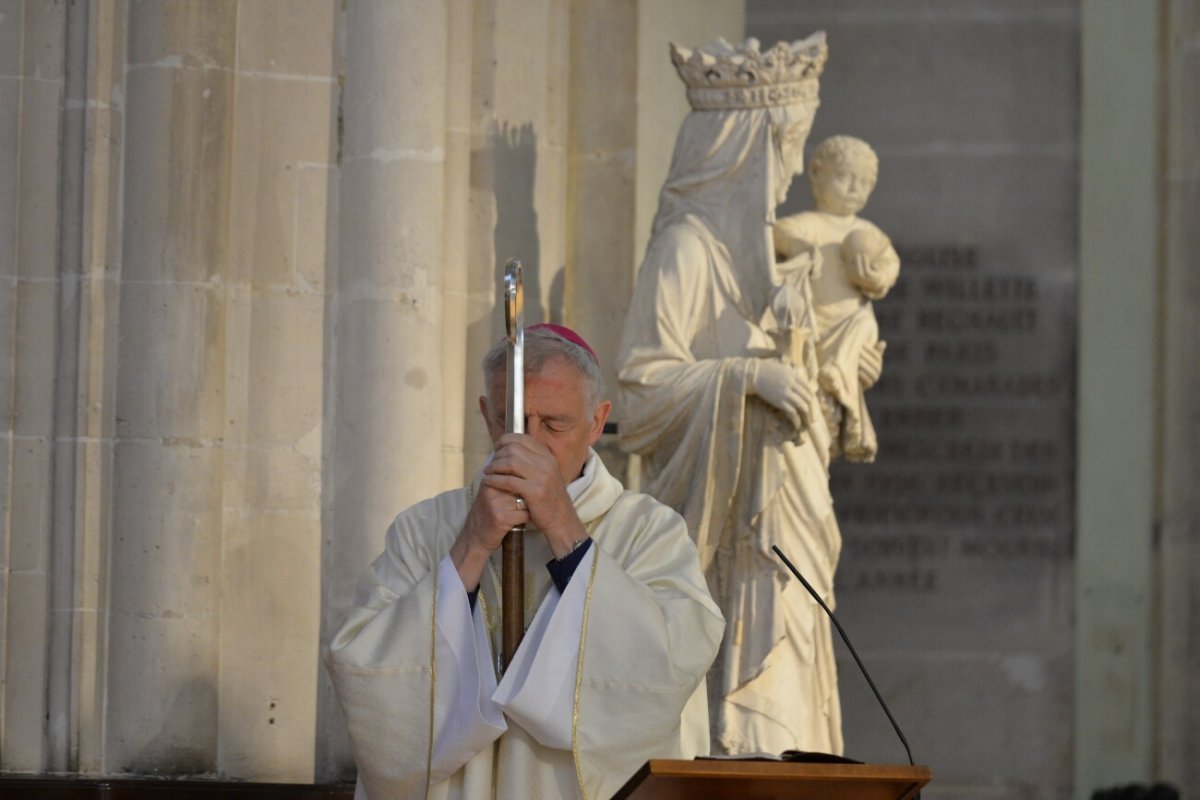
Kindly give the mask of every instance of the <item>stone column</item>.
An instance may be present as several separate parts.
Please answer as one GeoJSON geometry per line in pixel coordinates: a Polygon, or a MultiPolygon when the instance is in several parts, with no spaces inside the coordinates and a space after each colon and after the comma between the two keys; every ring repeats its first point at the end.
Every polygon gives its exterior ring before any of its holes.
{"type": "Polygon", "coordinates": [[[113,490],[106,754],[106,770],[160,774],[204,773],[216,770],[221,592],[221,545],[226,397],[227,275],[229,260],[229,186],[237,8],[231,0],[207,3],[173,2],[136,3],[129,13],[123,225],[113,490]]]}
{"type": "MultiPolygon", "coordinates": [[[[399,510],[442,489],[443,427],[443,266],[446,126],[447,8],[434,0],[400,3],[372,0],[348,4],[345,19],[345,79],[342,103],[341,173],[337,280],[326,347],[333,360],[328,369],[326,424],[334,426],[324,482],[323,629],[327,637],[351,604],[356,577],[381,550],[386,527],[399,510]]],[[[321,743],[318,770],[323,779],[339,777],[349,764],[339,715],[326,678],[322,681],[320,732],[340,739],[321,743]]]]}
{"type": "Polygon", "coordinates": [[[120,231],[124,133],[123,99],[125,71],[127,6],[125,2],[69,6],[68,47],[68,102],[64,115],[65,127],[76,132],[79,148],[64,148],[70,161],[64,164],[64,216],[62,228],[63,274],[80,273],[71,332],[75,347],[62,348],[59,359],[59,393],[70,402],[60,403],[59,416],[77,435],[60,441],[60,496],[56,537],[71,555],[70,573],[64,570],[55,580],[57,590],[70,589],[70,601],[55,608],[56,621],[70,636],[70,650],[56,657],[55,675],[69,676],[69,695],[55,715],[60,719],[68,769],[88,773],[103,772],[108,672],[109,555],[111,551],[113,448],[115,429],[120,277],[122,256],[120,231]]]}
{"type": "Polygon", "coordinates": [[[1162,225],[1162,396],[1161,457],[1162,482],[1158,513],[1162,528],[1155,580],[1161,617],[1155,682],[1158,738],[1155,777],[1181,787],[1200,787],[1200,731],[1195,710],[1200,707],[1200,497],[1195,490],[1200,468],[1200,374],[1195,367],[1200,359],[1200,231],[1195,224],[1200,208],[1200,109],[1196,102],[1196,80],[1200,73],[1200,3],[1195,0],[1170,0],[1160,22],[1165,26],[1161,44],[1164,96],[1164,181],[1162,225]]]}
{"type": "Polygon", "coordinates": [[[1162,115],[1157,92],[1160,38],[1158,4],[1131,4],[1116,0],[1083,4],[1082,19],[1079,402],[1078,407],[1078,497],[1074,743],[1074,796],[1087,799],[1095,789],[1151,780],[1154,750],[1151,635],[1154,610],[1152,559],[1155,533],[1156,321],[1160,312],[1156,277],[1159,239],[1158,130],[1162,115]]]}

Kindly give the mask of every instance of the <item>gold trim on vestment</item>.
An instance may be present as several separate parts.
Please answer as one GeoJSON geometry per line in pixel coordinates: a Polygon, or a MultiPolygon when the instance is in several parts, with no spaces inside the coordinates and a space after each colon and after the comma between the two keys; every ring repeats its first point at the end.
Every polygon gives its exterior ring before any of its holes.
{"type": "Polygon", "coordinates": [[[436,650],[437,628],[437,608],[439,584],[439,571],[440,567],[435,565],[433,572],[433,600],[431,617],[430,662],[430,689],[428,747],[426,773],[426,783],[424,796],[427,800],[431,789],[432,759],[434,748],[434,726],[436,707],[436,650]]]}
{"type": "MultiPolygon", "coordinates": [[[[586,638],[593,589],[599,558],[598,553],[593,553],[593,560],[589,576],[581,627],[576,678],[574,692],[572,722],[572,754],[581,798],[586,799],[579,753],[578,728],[580,713],[580,700],[586,638]]],[[[589,537],[599,518],[588,525],[588,531],[589,537]]],[[[597,547],[593,538],[593,550],[597,547]]]]}

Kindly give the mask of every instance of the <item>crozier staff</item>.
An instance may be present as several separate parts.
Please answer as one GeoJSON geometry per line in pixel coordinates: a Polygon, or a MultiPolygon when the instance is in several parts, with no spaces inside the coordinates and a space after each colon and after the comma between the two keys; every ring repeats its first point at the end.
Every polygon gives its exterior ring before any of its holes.
{"type": "Polygon", "coordinates": [[[484,362],[487,394],[478,401],[495,450],[470,486],[438,495],[401,513],[390,527],[383,552],[361,580],[355,607],[331,642],[327,663],[346,717],[359,774],[357,798],[447,798],[609,797],[649,758],[688,758],[708,751],[704,678],[723,633],[723,620],[707,590],[694,546],[679,515],[645,495],[625,491],[592,450],[609,412],[594,352],[575,332],[557,325],[535,325],[525,330],[525,434],[505,434],[505,341],[492,348],[484,362]],[[501,595],[497,550],[507,531],[524,523],[528,631],[501,680],[496,673],[501,595]]]}
{"type": "MultiPolygon", "coordinates": [[[[522,267],[518,260],[510,259],[505,265],[503,286],[506,330],[506,382],[505,433],[525,433],[524,394],[524,336],[522,267]]],[[[502,670],[510,664],[523,636],[525,617],[524,582],[524,524],[509,530],[502,543],[502,670]]],[[[525,499],[518,494],[515,499],[518,508],[525,508],[525,499]]]]}

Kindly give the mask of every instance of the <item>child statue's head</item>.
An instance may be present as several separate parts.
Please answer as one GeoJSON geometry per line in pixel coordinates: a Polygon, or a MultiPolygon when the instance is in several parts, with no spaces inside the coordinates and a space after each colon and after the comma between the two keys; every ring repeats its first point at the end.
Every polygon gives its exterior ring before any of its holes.
{"type": "Polygon", "coordinates": [[[864,207],[875,185],[878,173],[878,159],[872,148],[863,140],[848,136],[833,136],[820,143],[811,157],[808,169],[809,179],[818,210],[842,216],[854,215],[864,207]]]}

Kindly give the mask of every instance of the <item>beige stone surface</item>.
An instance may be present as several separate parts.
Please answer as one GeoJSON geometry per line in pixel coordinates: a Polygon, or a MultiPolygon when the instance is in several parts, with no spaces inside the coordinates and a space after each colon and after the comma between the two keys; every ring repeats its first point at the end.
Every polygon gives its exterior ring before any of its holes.
{"type": "MultiPolygon", "coordinates": [[[[556,85],[554,71],[566,72],[567,66],[564,50],[568,37],[563,35],[570,29],[563,28],[567,6],[562,0],[533,0],[496,8],[489,34],[491,43],[502,56],[495,66],[491,90],[497,119],[516,125],[532,122],[536,124],[538,135],[549,144],[563,146],[563,128],[559,121],[560,113],[565,117],[567,97],[550,94],[556,85]]],[[[486,63],[479,66],[487,69],[486,63]]]]}
{"type": "Polygon", "coordinates": [[[188,0],[134,0],[129,7],[128,61],[130,65],[161,64],[165,66],[181,66],[191,69],[220,67],[229,68],[235,64],[235,37],[238,0],[210,0],[201,4],[188,0]]]}
{"type": "Polygon", "coordinates": [[[1195,490],[1196,477],[1200,472],[1200,454],[1194,444],[1200,436],[1200,416],[1193,412],[1200,397],[1200,378],[1193,366],[1200,358],[1200,329],[1194,304],[1200,296],[1200,272],[1195,267],[1195,254],[1200,251],[1200,232],[1194,222],[1200,203],[1200,153],[1194,144],[1200,140],[1200,112],[1194,100],[1200,87],[1200,49],[1195,46],[1200,29],[1200,3],[1175,1],[1169,4],[1171,36],[1166,67],[1168,115],[1167,143],[1165,148],[1167,185],[1164,198],[1165,249],[1164,258],[1164,384],[1162,392],[1164,407],[1161,571],[1162,641],[1156,700],[1163,713],[1160,747],[1161,776],[1180,787],[1200,786],[1200,731],[1195,723],[1195,710],[1200,704],[1200,501],[1195,490]]]}
{"type": "Polygon", "coordinates": [[[121,179],[112,177],[114,163],[120,164],[120,101],[123,91],[125,2],[118,1],[101,4],[68,4],[67,30],[73,32],[64,57],[74,73],[74,87],[61,117],[63,155],[59,177],[62,187],[59,267],[63,275],[60,298],[58,364],[55,387],[57,442],[54,499],[52,621],[47,637],[51,663],[48,691],[46,764],[50,769],[96,771],[101,765],[105,701],[103,690],[107,650],[107,549],[111,502],[111,446],[96,437],[112,434],[113,393],[116,358],[115,313],[116,287],[114,282],[92,283],[78,273],[101,275],[119,270],[119,228],[121,179]]]}
{"type": "Polygon", "coordinates": [[[334,74],[334,28],[338,5],[327,0],[256,0],[237,3],[237,65],[239,72],[247,72],[309,77],[327,78],[334,74]]]}
{"type": "MultiPolygon", "coordinates": [[[[10,484],[13,438],[9,430],[0,430],[0,485],[8,487],[10,484]]],[[[6,552],[6,546],[11,534],[11,518],[10,514],[11,494],[7,490],[0,493],[0,543],[4,544],[4,549],[0,549],[0,553],[6,552]]],[[[0,615],[4,614],[7,592],[5,581],[7,577],[8,555],[0,556],[0,615]]],[[[3,664],[4,636],[3,627],[0,627],[0,664],[3,664]]]]}
{"type": "Polygon", "coordinates": [[[194,775],[214,772],[216,767],[217,723],[217,646],[213,619],[206,626],[195,620],[145,614],[140,616],[120,610],[114,612],[109,626],[112,655],[109,670],[106,772],[152,775],[194,775]]]}
{"type": "Polygon", "coordinates": [[[443,85],[446,60],[445,13],[441,3],[424,0],[410,2],[403,8],[378,0],[370,0],[347,6],[347,41],[343,103],[348,115],[343,142],[343,162],[377,153],[380,157],[440,161],[443,153],[443,85]],[[398,81],[389,66],[403,69],[403,79],[398,81]],[[422,113],[413,114],[411,109],[422,109],[422,113]]]}
{"type": "Polygon", "coordinates": [[[15,312],[16,308],[16,281],[8,277],[0,276],[0,339],[4,344],[0,345],[0,420],[4,421],[0,426],[0,434],[6,435],[11,434],[13,401],[15,374],[15,354],[13,344],[15,340],[16,322],[15,312]]]}
{"type": "Polygon", "coordinates": [[[78,770],[91,774],[105,770],[104,743],[107,725],[106,711],[108,654],[110,648],[108,606],[112,534],[111,515],[114,445],[110,439],[90,439],[79,443],[77,450],[77,524],[74,548],[74,577],[73,608],[67,613],[59,611],[59,619],[70,619],[73,658],[71,710],[76,717],[72,728],[77,732],[78,770]]]}
{"type": "Polygon", "coordinates": [[[381,291],[399,308],[432,326],[440,327],[441,231],[443,214],[441,185],[444,167],[440,160],[382,158],[343,160],[341,181],[343,188],[340,204],[339,235],[342,242],[353,242],[354,264],[341,264],[339,294],[355,300],[368,295],[378,296],[381,291]],[[348,186],[357,187],[351,191],[344,190],[348,186]]]}
{"type": "Polygon", "coordinates": [[[59,111],[62,100],[62,85],[58,82],[25,79],[21,83],[21,111],[19,117],[19,183],[17,187],[16,268],[24,278],[50,279],[57,275],[57,248],[58,182],[42,179],[43,174],[57,174],[59,167],[59,111]]]}
{"type": "Polygon", "coordinates": [[[284,446],[299,450],[308,447],[307,457],[319,458],[319,448],[305,443],[319,442],[322,417],[323,328],[324,298],[319,295],[290,293],[250,294],[243,290],[231,291],[228,299],[229,341],[227,399],[226,403],[227,439],[257,447],[284,446]]]}
{"type": "Polygon", "coordinates": [[[20,57],[21,27],[23,19],[23,9],[24,3],[20,0],[0,0],[0,76],[16,76],[20,74],[20,57]]]}
{"type": "Polygon", "coordinates": [[[302,782],[312,780],[315,720],[313,691],[317,676],[320,608],[319,593],[297,589],[320,584],[320,513],[314,497],[306,513],[267,508],[226,511],[222,556],[222,605],[219,737],[219,768],[223,773],[268,781],[302,782]]]}
{"type": "Polygon", "coordinates": [[[297,261],[303,251],[309,255],[315,243],[317,257],[324,257],[324,218],[311,219],[312,209],[327,200],[328,187],[309,180],[301,194],[302,175],[310,169],[331,163],[333,156],[333,135],[336,122],[336,100],[333,81],[297,81],[239,75],[234,118],[230,253],[234,265],[229,280],[252,283],[256,286],[295,285],[297,261]],[[304,200],[308,206],[310,219],[301,221],[304,200]]]}
{"type": "Polygon", "coordinates": [[[579,4],[571,18],[569,64],[563,68],[570,75],[573,92],[569,96],[569,126],[562,139],[550,137],[569,145],[573,158],[601,158],[617,155],[630,170],[636,165],[637,101],[638,62],[636,58],[613,59],[613,42],[636,42],[639,35],[638,1],[634,0],[591,0],[579,4]]]}
{"type": "Polygon", "coordinates": [[[45,756],[43,730],[40,723],[46,716],[46,680],[48,672],[44,643],[48,626],[49,576],[43,572],[9,572],[4,587],[7,592],[5,641],[3,669],[5,679],[3,685],[3,750],[0,754],[0,768],[13,771],[36,772],[42,770],[45,756]]]}
{"type": "Polygon", "coordinates": [[[82,404],[78,411],[82,435],[94,440],[111,442],[116,433],[116,404],[119,342],[117,337],[121,288],[117,281],[109,278],[90,279],[84,278],[80,283],[81,294],[85,299],[81,313],[81,386],[82,404]]]}
{"type": "Polygon", "coordinates": [[[218,546],[212,532],[220,530],[223,453],[218,448],[193,446],[185,443],[164,444],[118,441],[114,455],[114,491],[122,502],[114,508],[114,554],[120,557],[114,564],[110,603],[115,614],[151,618],[198,620],[213,612],[218,546]]]}
{"type": "Polygon", "coordinates": [[[120,437],[177,439],[189,445],[206,446],[219,442],[224,433],[224,317],[225,293],[219,285],[124,282],[121,291],[121,345],[116,402],[117,431],[120,437]]]}
{"type": "Polygon", "coordinates": [[[216,763],[218,655],[220,596],[220,542],[215,533],[221,529],[222,452],[215,447],[119,441],[114,454],[113,550],[110,583],[107,754],[108,770],[182,774],[211,771],[216,763]]]}
{"type": "Polygon", "coordinates": [[[327,288],[327,275],[336,261],[337,245],[336,210],[338,191],[338,173],[333,165],[302,165],[297,169],[295,201],[294,280],[298,291],[325,295],[327,288]]]}
{"type": "Polygon", "coordinates": [[[8,514],[9,529],[7,539],[7,567],[14,572],[31,573],[47,573],[50,567],[49,536],[52,527],[53,475],[54,448],[52,441],[44,438],[14,437],[11,451],[11,478],[8,514]]]}
{"type": "Polygon", "coordinates": [[[229,222],[229,183],[222,178],[230,168],[230,150],[224,123],[231,111],[233,96],[231,73],[218,70],[181,69],[176,67],[148,67],[131,70],[127,77],[123,251],[122,277],[126,280],[167,280],[207,282],[219,274],[229,256],[226,236],[222,235],[229,222]]]}
{"type": "Polygon", "coordinates": [[[253,298],[250,347],[248,399],[251,412],[250,427],[254,442],[287,444],[314,459],[319,458],[320,427],[322,422],[322,395],[324,298],[319,295],[271,295],[253,298]]]}
{"type": "MultiPolygon", "coordinates": [[[[397,364],[394,353],[380,347],[380,343],[417,342],[437,334],[395,297],[385,297],[365,298],[343,305],[342,312],[360,320],[356,326],[343,328],[341,346],[359,355],[358,372],[374,374],[372,383],[354,390],[356,397],[339,396],[336,400],[344,415],[337,420],[339,431],[338,449],[350,454],[371,451],[373,459],[370,471],[346,469],[334,476],[338,501],[354,508],[373,509],[373,523],[364,534],[377,542],[399,507],[439,492],[440,470],[430,468],[429,462],[403,447],[389,448],[367,447],[370,442],[411,442],[413,429],[436,441],[440,430],[441,401],[440,352],[431,348],[422,358],[410,357],[397,364]],[[388,508],[380,505],[380,498],[392,498],[388,508]]],[[[435,456],[441,452],[440,444],[430,450],[435,456]]]]}
{"type": "Polygon", "coordinates": [[[564,289],[566,257],[567,209],[563,199],[567,185],[568,173],[565,148],[560,145],[538,147],[536,175],[533,200],[533,212],[537,228],[531,232],[534,237],[523,249],[518,241],[513,245],[518,256],[522,249],[537,254],[537,280],[532,287],[527,282],[526,317],[529,325],[539,321],[564,322],[564,289]]]}
{"type": "Polygon", "coordinates": [[[17,270],[16,248],[18,167],[19,141],[19,115],[20,101],[18,80],[0,77],[0,276],[14,276],[17,270]]]}
{"type": "Polygon", "coordinates": [[[13,349],[14,367],[14,386],[11,425],[17,435],[46,437],[53,434],[57,325],[58,287],[56,283],[47,281],[28,281],[21,279],[16,284],[17,313],[12,317],[14,325],[13,349]]]}
{"type": "Polygon", "coordinates": [[[296,447],[274,446],[247,446],[241,449],[233,448],[226,451],[225,465],[226,489],[224,501],[227,509],[234,510],[266,509],[296,513],[315,513],[319,506],[321,483],[319,439],[314,436],[296,447]]]}
{"type": "Polygon", "coordinates": [[[1155,421],[1152,414],[1131,415],[1129,410],[1152,408],[1156,403],[1156,328],[1160,310],[1153,283],[1127,265],[1142,262],[1160,246],[1162,232],[1153,214],[1128,215],[1127,207],[1155,208],[1161,191],[1156,173],[1160,157],[1155,142],[1143,134],[1163,116],[1159,94],[1145,91],[1158,80],[1160,18],[1147,7],[1127,10],[1114,3],[1093,3],[1083,6],[1084,43],[1081,55],[1082,70],[1080,177],[1086,190],[1080,205],[1080,329],[1091,333],[1080,337],[1078,359],[1079,402],[1077,470],[1077,530],[1074,542],[1076,585],[1073,769],[1078,798],[1093,789],[1120,784],[1131,778],[1148,780],[1153,748],[1152,663],[1153,547],[1157,503],[1155,421]],[[1105,57],[1118,40],[1126,54],[1119,68],[1105,57]],[[1127,202],[1112,204],[1111,197],[1127,197],[1127,202]]]}
{"type": "MultiPolygon", "coordinates": [[[[450,46],[448,53],[446,80],[445,180],[445,214],[443,244],[443,362],[448,365],[461,363],[467,351],[468,327],[467,305],[470,249],[466,233],[470,220],[471,143],[470,137],[472,108],[471,79],[473,53],[469,48],[450,46]]],[[[462,485],[470,468],[463,457],[464,429],[475,399],[467,393],[466,376],[472,365],[466,363],[463,369],[444,369],[443,390],[448,409],[443,416],[443,486],[462,485]]],[[[468,41],[472,36],[473,4],[465,0],[448,3],[448,42],[468,41]]]]}
{"type": "Polygon", "coordinates": [[[572,163],[572,192],[578,192],[570,253],[566,305],[569,310],[568,323],[582,334],[597,353],[609,392],[615,392],[617,347],[629,297],[632,292],[632,274],[624,271],[613,272],[613,265],[626,264],[632,257],[632,238],[634,178],[632,152],[616,150],[608,153],[593,152],[574,156],[572,163]]]}
{"type": "Polygon", "coordinates": [[[31,3],[25,2],[21,11],[13,13],[21,30],[20,69],[22,76],[40,81],[61,81],[63,74],[62,52],[65,27],[66,9],[64,5],[56,3],[31,3]]]}

